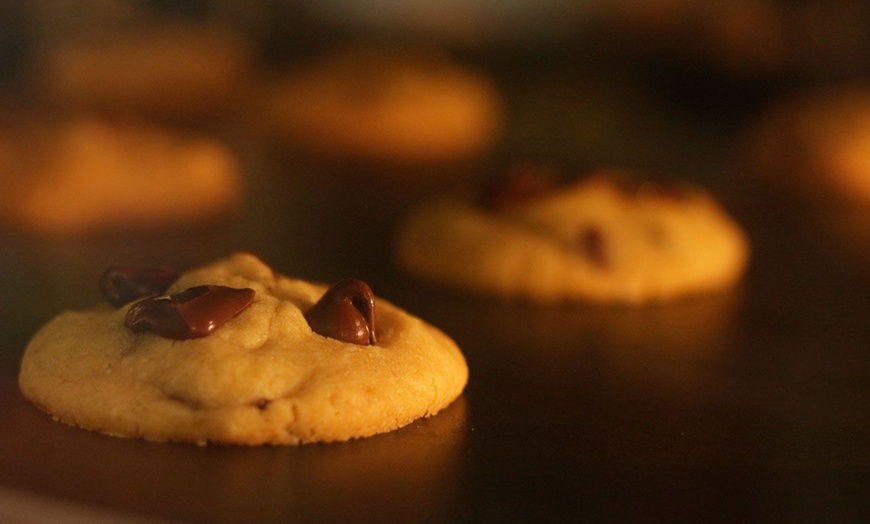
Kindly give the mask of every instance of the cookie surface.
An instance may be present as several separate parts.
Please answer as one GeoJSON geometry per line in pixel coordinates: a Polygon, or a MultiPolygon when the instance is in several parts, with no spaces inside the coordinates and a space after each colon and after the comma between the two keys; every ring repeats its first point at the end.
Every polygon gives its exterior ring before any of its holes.
{"type": "Polygon", "coordinates": [[[670,300],[732,285],[742,274],[748,261],[748,241],[740,227],[702,189],[687,187],[673,188],[644,183],[630,188],[617,180],[622,176],[605,174],[591,177],[501,210],[488,209],[472,202],[442,201],[429,204],[412,213],[398,234],[396,250],[398,264],[411,273],[465,290],[487,293],[508,298],[523,298],[534,302],[583,301],[632,304],[670,300]]]}
{"type": "Polygon", "coordinates": [[[126,305],[114,310],[108,305],[89,311],[63,313],[43,327],[30,342],[23,357],[19,382],[23,395],[61,421],[108,434],[159,440],[252,445],[340,441],[389,431],[440,411],[461,394],[469,372],[459,348],[442,332],[381,299],[376,310],[377,344],[359,345],[328,338],[312,331],[304,316],[326,291],[326,286],[283,277],[250,254],[238,254],[182,275],[168,291],[175,292],[203,284],[254,289],[253,303],[206,337],[176,341],[147,332],[134,332],[125,326],[126,305]]]}

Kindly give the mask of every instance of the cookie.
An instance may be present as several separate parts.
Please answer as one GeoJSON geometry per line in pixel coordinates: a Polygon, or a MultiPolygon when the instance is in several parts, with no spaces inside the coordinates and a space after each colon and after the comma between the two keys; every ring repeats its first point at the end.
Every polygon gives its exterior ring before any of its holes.
{"type": "Polygon", "coordinates": [[[642,0],[634,2],[612,2],[602,6],[594,20],[601,44],[637,56],[655,59],[657,64],[669,67],[673,81],[678,72],[691,77],[701,69],[705,74],[682,80],[690,85],[714,73],[719,82],[731,80],[733,89],[741,86],[745,95],[754,93],[741,83],[749,81],[766,83],[752,86],[791,85],[807,79],[836,78],[862,78],[867,72],[868,33],[866,21],[870,15],[870,4],[861,0],[808,0],[804,2],[792,2],[765,0],[736,0],[728,2],[699,2],[695,0],[642,0]]]}
{"type": "Polygon", "coordinates": [[[80,234],[123,229],[142,229],[208,222],[226,214],[237,206],[241,196],[242,184],[240,168],[233,154],[218,141],[202,136],[182,134],[168,128],[129,120],[114,120],[97,117],[77,117],[62,121],[17,125],[13,131],[0,135],[0,150],[8,148],[14,161],[0,163],[0,178],[5,188],[0,198],[0,219],[17,227],[38,234],[80,234]]]}
{"type": "Polygon", "coordinates": [[[870,88],[852,86],[809,90],[778,101],[765,111],[751,132],[747,145],[747,167],[749,172],[779,188],[783,188],[804,197],[806,201],[828,203],[833,202],[870,203],[870,95],[870,88]]]}
{"type": "Polygon", "coordinates": [[[739,279],[747,264],[749,249],[746,235],[705,190],[695,187],[631,182],[620,172],[600,172],[564,186],[541,183],[538,168],[526,168],[482,202],[445,199],[424,205],[412,213],[401,227],[396,240],[396,263],[410,273],[464,290],[543,303],[566,301],[636,304],[666,301],[731,286],[739,279]]]}
{"type": "Polygon", "coordinates": [[[87,35],[89,38],[68,38],[44,42],[35,50],[30,75],[32,90],[45,103],[62,108],[88,109],[141,112],[151,116],[170,118],[210,118],[235,104],[254,68],[253,45],[237,33],[219,25],[170,23],[161,25],[139,27],[87,35]]]}
{"type": "Polygon", "coordinates": [[[754,77],[780,70],[788,60],[796,44],[806,49],[806,42],[791,42],[787,22],[795,16],[778,3],[761,0],[740,0],[724,3],[699,3],[692,0],[644,0],[639,2],[615,3],[602,10],[600,18],[601,28],[629,52],[646,56],[667,57],[671,64],[682,62],[696,67],[709,67],[743,77],[754,77]]]}
{"type": "Polygon", "coordinates": [[[357,280],[345,280],[331,287],[281,276],[251,254],[240,253],[183,274],[166,289],[175,278],[170,270],[114,268],[105,274],[101,286],[107,299],[118,306],[105,305],[88,311],[64,312],[39,330],[27,346],[21,365],[19,383],[24,396],[62,422],[112,435],[164,441],[250,445],[341,441],[387,432],[440,411],[460,395],[469,376],[465,360],[455,343],[439,330],[386,301],[375,298],[368,286],[357,280]]]}
{"type": "Polygon", "coordinates": [[[502,126],[502,107],[497,89],[487,76],[450,60],[439,53],[396,49],[373,46],[345,46],[323,54],[287,73],[276,81],[264,96],[264,116],[268,126],[281,141],[298,149],[324,155],[378,162],[419,163],[463,160],[486,151],[494,145],[502,126]]]}

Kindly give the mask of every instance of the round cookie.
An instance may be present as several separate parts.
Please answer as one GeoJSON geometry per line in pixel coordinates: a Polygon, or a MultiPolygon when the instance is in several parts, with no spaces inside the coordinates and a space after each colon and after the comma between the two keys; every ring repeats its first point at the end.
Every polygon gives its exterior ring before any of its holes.
{"type": "Polygon", "coordinates": [[[314,316],[315,304],[326,303],[327,287],[279,275],[253,255],[240,253],[182,275],[167,291],[174,294],[204,285],[253,290],[253,302],[206,336],[175,340],[146,331],[136,332],[125,325],[125,317],[146,308],[128,303],[116,309],[105,305],[89,311],[63,313],[44,326],[30,341],[22,360],[19,383],[24,396],[63,422],[117,436],[140,437],[151,440],[250,445],[342,441],[394,430],[419,418],[435,414],[462,394],[469,373],[463,356],[452,340],[435,328],[381,299],[375,303],[372,338],[376,343],[368,345],[341,341],[313,331],[306,317],[314,316]]]}
{"type": "Polygon", "coordinates": [[[621,173],[600,173],[565,186],[554,187],[528,182],[508,184],[488,200],[489,204],[442,200],[425,205],[411,214],[398,233],[396,252],[398,264],[410,273],[466,290],[543,303],[574,301],[637,304],[669,300],[731,286],[741,276],[748,262],[748,240],[739,226],[700,188],[626,182],[621,173]]]}
{"type": "Polygon", "coordinates": [[[483,152],[493,145],[501,129],[503,117],[500,98],[494,85],[485,75],[459,65],[439,54],[370,46],[346,46],[317,57],[276,81],[265,97],[265,118],[277,136],[293,146],[319,154],[378,162],[419,163],[462,160],[483,152]]]}
{"type": "Polygon", "coordinates": [[[16,161],[0,164],[0,177],[5,187],[0,199],[0,218],[28,231],[43,234],[76,234],[119,229],[141,229],[170,225],[200,223],[224,214],[237,205],[241,191],[241,174],[235,158],[225,146],[210,138],[184,135],[169,129],[136,121],[123,121],[92,117],[77,117],[65,121],[30,123],[15,126],[14,130],[0,136],[0,150],[9,148],[16,161]]]}
{"type": "Polygon", "coordinates": [[[789,22],[796,17],[779,3],[762,0],[735,0],[728,2],[699,2],[695,0],[643,0],[632,2],[614,2],[601,9],[600,18],[602,34],[608,34],[624,49],[647,56],[667,57],[670,64],[683,61],[696,67],[705,66],[743,77],[755,77],[780,71],[791,58],[790,53],[797,55],[795,47],[808,51],[807,38],[797,42],[791,39],[789,22]]]}
{"type": "Polygon", "coordinates": [[[853,86],[805,91],[776,103],[764,113],[752,131],[747,147],[748,168],[751,172],[784,188],[790,188],[814,201],[830,201],[870,203],[870,89],[853,86]]]}

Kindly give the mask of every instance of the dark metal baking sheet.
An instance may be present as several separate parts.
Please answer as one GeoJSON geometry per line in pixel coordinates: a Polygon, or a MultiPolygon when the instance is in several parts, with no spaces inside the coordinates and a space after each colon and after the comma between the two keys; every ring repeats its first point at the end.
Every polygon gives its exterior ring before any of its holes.
{"type": "MultiPolygon", "coordinates": [[[[672,304],[637,308],[576,305],[541,307],[462,295],[400,274],[392,264],[389,247],[396,220],[428,190],[414,190],[414,175],[397,184],[396,171],[385,178],[347,168],[327,178],[317,175],[318,166],[262,161],[260,148],[244,148],[250,179],[244,212],[225,222],[195,229],[70,239],[29,238],[7,229],[0,238],[0,508],[3,517],[49,521],[60,512],[78,512],[95,521],[123,518],[192,522],[453,521],[527,521],[687,519],[693,521],[860,521],[870,513],[867,491],[870,466],[870,289],[864,213],[825,213],[768,196],[749,180],[727,174],[719,154],[682,142],[696,152],[684,158],[709,171],[700,173],[751,233],[754,259],[743,283],[734,290],[672,304]],[[328,282],[349,276],[367,279],[378,294],[447,331],[465,351],[472,373],[465,395],[442,413],[389,434],[345,443],[296,447],[201,447],[111,438],[59,424],[21,398],[16,382],[18,362],[29,336],[61,309],[88,307],[99,300],[95,284],[102,269],[113,263],[169,264],[183,269],[238,249],[251,250],[288,275],[328,282]]],[[[675,154],[659,163],[685,173],[675,154]]]]}

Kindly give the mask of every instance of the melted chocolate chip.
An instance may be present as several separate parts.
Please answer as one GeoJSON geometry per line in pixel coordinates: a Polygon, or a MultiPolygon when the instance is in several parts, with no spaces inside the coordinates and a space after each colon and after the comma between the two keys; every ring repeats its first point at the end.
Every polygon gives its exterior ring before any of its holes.
{"type": "Polygon", "coordinates": [[[115,307],[119,307],[134,300],[158,294],[163,293],[177,280],[179,275],[173,270],[162,268],[146,268],[112,267],[103,272],[99,284],[101,293],[107,301],[115,307]]]}
{"type": "Polygon", "coordinates": [[[178,293],[147,298],[132,305],[125,318],[125,324],[134,332],[148,331],[163,337],[178,340],[198,338],[208,335],[245,309],[252,303],[255,292],[250,288],[238,289],[215,285],[205,285],[190,288],[178,293]]]}
{"type": "Polygon", "coordinates": [[[374,294],[365,282],[355,279],[345,279],[333,285],[305,315],[306,320],[313,331],[323,336],[346,342],[362,345],[376,345],[375,326],[374,322],[375,310],[374,294]]]}
{"type": "Polygon", "coordinates": [[[579,247],[585,256],[596,265],[600,267],[607,267],[609,260],[605,239],[601,230],[593,226],[586,226],[579,231],[578,240],[579,247]]]}
{"type": "Polygon", "coordinates": [[[487,209],[498,211],[504,211],[515,208],[541,197],[559,186],[553,170],[531,164],[517,164],[507,173],[506,177],[497,181],[485,189],[480,199],[480,205],[487,209]]]}

